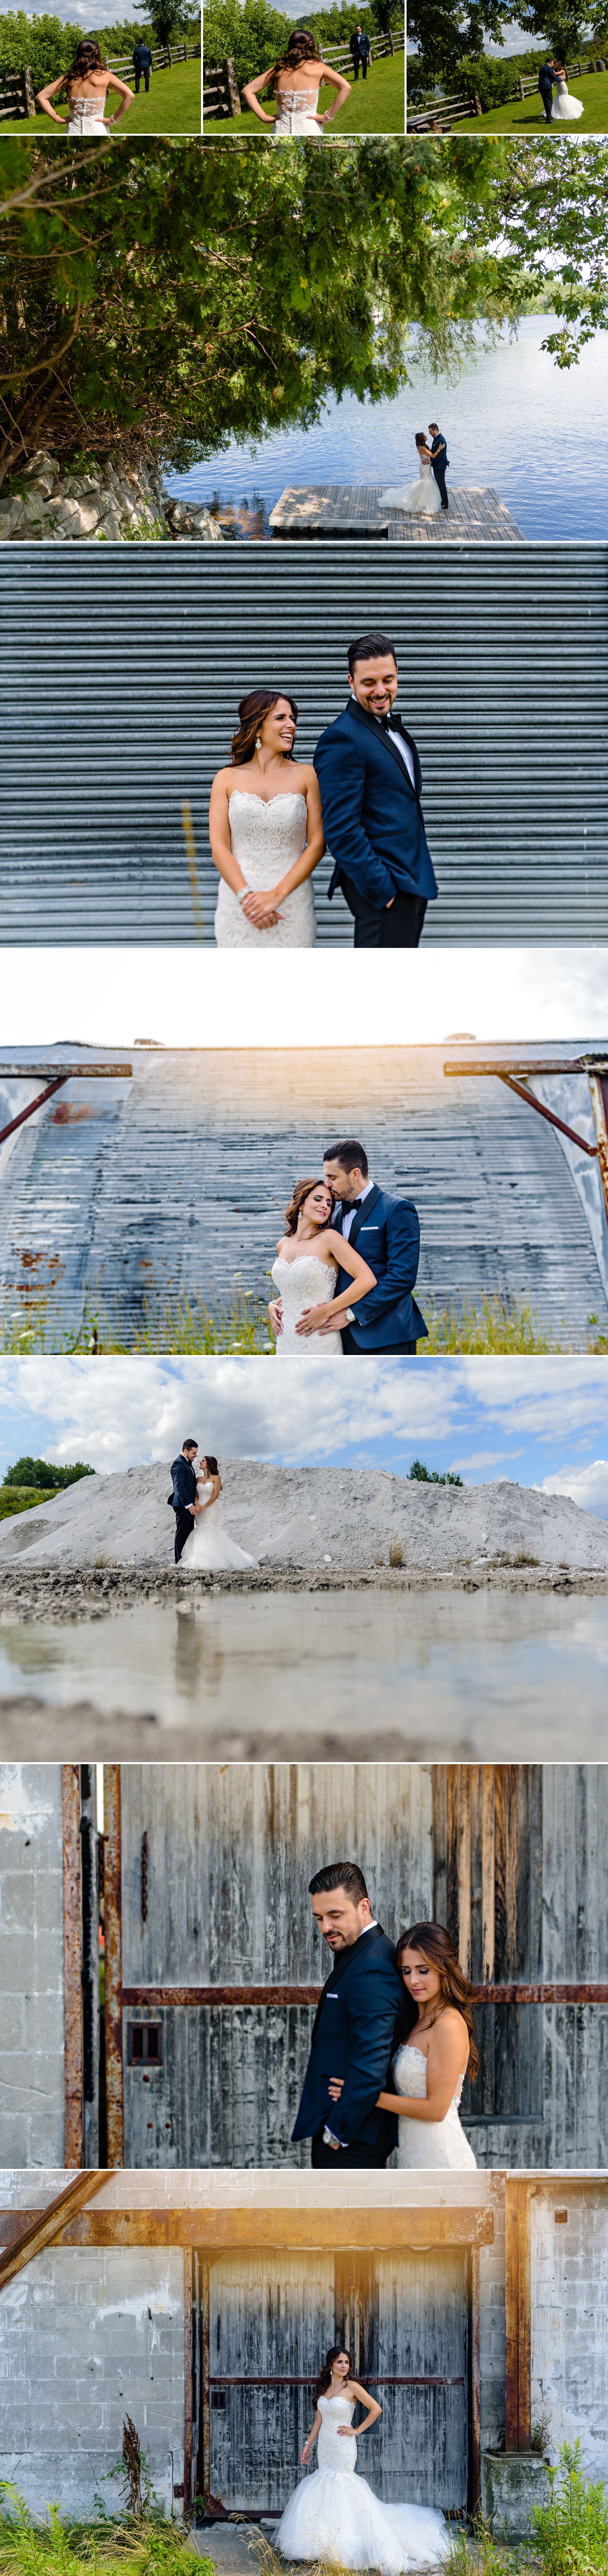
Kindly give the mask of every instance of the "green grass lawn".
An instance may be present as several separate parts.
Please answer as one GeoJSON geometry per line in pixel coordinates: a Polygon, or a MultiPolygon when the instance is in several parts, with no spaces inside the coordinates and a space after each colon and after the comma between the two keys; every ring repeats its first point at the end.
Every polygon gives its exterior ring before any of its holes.
{"type": "MultiPolygon", "coordinates": [[[[142,131],[166,134],[182,133],[199,134],[201,127],[201,59],[192,59],[151,75],[150,90],[147,97],[143,88],[122,122],[110,130],[120,136],[142,131]]],[[[30,138],[42,130],[58,133],[58,129],[48,115],[39,115],[36,120],[35,130],[29,119],[3,121],[2,130],[30,138]]]]}
{"type": "MultiPolygon", "coordinates": [[[[404,53],[394,56],[381,57],[368,73],[366,82],[353,83],[350,96],[330,127],[322,130],[326,132],[403,134],[405,122],[404,97],[404,53]]],[[[252,112],[246,110],[238,120],[230,122],[207,117],[205,128],[207,134],[213,133],[221,121],[222,133],[236,134],[244,130],[255,130],[261,139],[266,133],[252,112]]],[[[331,92],[327,85],[320,94],[321,110],[329,103],[331,92]]]]}
{"type": "MultiPolygon", "coordinates": [[[[529,139],[547,131],[540,94],[535,93],[523,101],[515,101],[461,124],[454,129],[454,133],[519,132],[529,139]]],[[[553,129],[557,134],[606,133],[608,129],[608,73],[573,75],[570,84],[573,94],[584,100],[583,117],[566,125],[559,123],[553,129]]]]}

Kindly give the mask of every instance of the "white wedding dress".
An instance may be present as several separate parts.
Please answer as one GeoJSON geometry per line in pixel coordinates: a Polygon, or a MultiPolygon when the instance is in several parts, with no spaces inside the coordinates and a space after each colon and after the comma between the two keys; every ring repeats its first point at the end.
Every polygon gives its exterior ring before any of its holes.
{"type": "Polygon", "coordinates": [[[281,92],[277,100],[277,114],[275,123],[269,139],[272,144],[288,139],[292,135],[319,136],[322,129],[317,114],[319,90],[315,95],[309,89],[299,92],[295,89],[281,92]]]}
{"type": "MultiPolygon", "coordinates": [[[[266,800],[255,793],[234,789],[228,797],[231,847],[253,892],[275,886],[304,851],[307,834],[307,803],[302,793],[284,792],[266,800]]],[[[315,945],[315,915],[311,878],[307,879],[280,902],[281,917],[276,926],[260,931],[248,920],[242,905],[225,880],[221,879],[215,918],[215,936],[218,947],[252,946],[258,949],[308,947],[315,945]]]]}
{"type": "MultiPolygon", "coordinates": [[[[476,2168],[476,2158],[462,2128],[459,2116],[459,2107],[464,2079],[464,2074],[459,2080],[447,2113],[442,2121],[426,2122],[398,2117],[398,2163],[405,2169],[453,2168],[476,2168]]],[[[426,2071],[427,2061],[425,2053],[406,2042],[396,2053],[392,2067],[393,2090],[405,2097],[424,2099],[427,2091],[426,2071]]]]}
{"type": "Polygon", "coordinates": [[[317,2470],[303,2479],[290,2498],[274,2537],[274,2546],[288,2561],[329,2561],[349,2569],[374,2569],[382,2576],[401,2576],[401,2571],[445,2565],[450,2552],[449,2528],[438,2510],[406,2504],[385,2505],[377,2499],[365,2478],[356,2475],[356,2440],[342,2436],[338,2426],[352,2422],[355,2404],[344,2397],[321,2396],[318,2402],[323,2424],[317,2442],[317,2470]]]}
{"type": "Polygon", "coordinates": [[[557,83],[557,95],[553,97],[552,118],[553,123],[560,121],[565,122],[576,121],[583,113],[583,101],[569,93],[567,80],[556,75],[557,83]]]}
{"type": "Polygon", "coordinates": [[[392,487],[383,491],[379,497],[382,504],[402,508],[413,515],[434,515],[441,511],[441,496],[429,461],[421,460],[419,477],[415,483],[408,487],[392,487]]]}
{"type": "Polygon", "coordinates": [[[66,132],[69,136],[79,134],[107,134],[107,128],[103,121],[107,98],[107,92],[103,96],[75,98],[71,100],[66,132]]]}
{"type": "MultiPolygon", "coordinates": [[[[206,1570],[235,1569],[255,1566],[257,1561],[235,1545],[227,1536],[221,1524],[218,1499],[214,1504],[210,1504],[194,1522],[192,1532],[185,1543],[180,1562],[188,1570],[206,1570]]],[[[212,1482],[197,1482],[197,1500],[201,1499],[212,1490],[212,1482]]]]}
{"type": "Polygon", "coordinates": [[[296,1334],[296,1324],[305,1309],[329,1300],[335,1292],[335,1272],[315,1256],[310,1254],[299,1256],[291,1262],[277,1256],[272,1268],[271,1277],[282,1302],[282,1333],[277,1337],[276,1352],[278,1357],[321,1358],[331,1361],[344,1356],[339,1329],[335,1330],[322,1338],[319,1333],[303,1337],[296,1334]]]}

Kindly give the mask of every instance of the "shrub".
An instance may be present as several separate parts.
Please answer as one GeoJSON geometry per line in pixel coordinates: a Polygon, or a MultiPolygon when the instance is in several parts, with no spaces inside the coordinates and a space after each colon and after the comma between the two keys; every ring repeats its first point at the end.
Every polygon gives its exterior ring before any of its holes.
{"type": "Polygon", "coordinates": [[[389,1564],[393,1567],[401,1567],[403,1564],[403,1546],[401,1540],[390,1540],[388,1552],[389,1558],[389,1564]]]}
{"type": "Polygon", "coordinates": [[[64,1467],[53,1465],[41,1459],[23,1456],[5,1474],[3,1481],[4,1486],[21,1487],[44,1490],[45,1494],[61,1490],[84,1477],[93,1475],[95,1471],[89,1464],[78,1462],[64,1467]]]}
{"type": "Polygon", "coordinates": [[[581,2446],[578,2440],[574,2446],[564,2443],[560,2450],[558,2468],[548,2468],[547,2474],[551,2485],[551,2499],[546,2507],[532,2507],[534,2538],[544,2576],[595,2576],[596,2570],[605,2576],[608,2553],[608,2497],[605,2484],[586,2479],[581,2467],[581,2446]]]}
{"type": "Polygon", "coordinates": [[[449,1471],[443,1474],[435,1470],[429,1471],[424,1463],[415,1458],[408,1472],[408,1480],[446,1486],[456,1486],[462,1488],[464,1482],[457,1473],[449,1471]]]}

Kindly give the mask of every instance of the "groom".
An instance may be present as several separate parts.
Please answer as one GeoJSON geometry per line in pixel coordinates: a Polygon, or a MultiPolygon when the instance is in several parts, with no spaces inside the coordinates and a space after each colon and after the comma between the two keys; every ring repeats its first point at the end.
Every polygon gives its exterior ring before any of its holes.
{"type": "Polygon", "coordinates": [[[317,1872],[310,1882],[313,1915],[332,1954],[333,1965],[322,1991],[313,2028],[310,2057],[293,2135],[294,2142],[307,2135],[312,2137],[312,2168],[384,2167],[397,2141],[397,2124],[392,2114],[377,2109],[377,2096],[387,2085],[397,2016],[403,2004],[403,1986],[395,1962],[394,1947],[373,1917],[363,1874],[354,1862],[334,1862],[317,1872]],[[331,2101],[328,2090],[331,2077],[344,2078],[338,2106],[331,2101]]]}
{"type": "Polygon", "coordinates": [[[544,109],[546,124],[552,124],[553,87],[555,80],[554,59],[551,53],[541,65],[539,73],[538,86],[544,109]]]}
{"type": "Polygon", "coordinates": [[[202,1507],[198,1504],[195,1462],[198,1446],[197,1441],[189,1438],[183,1442],[181,1452],[171,1465],[172,1490],[167,1502],[176,1514],[175,1537],[175,1564],[179,1563],[187,1539],[192,1531],[194,1518],[199,1515],[202,1507]]]}
{"type": "Polygon", "coordinates": [[[394,708],[399,683],[394,647],[389,637],[375,630],[353,641],[348,650],[349,701],[339,718],[322,733],[314,754],[314,766],[319,779],[324,834],[334,862],[328,900],[339,884],[355,920],[354,947],[418,947],[427,905],[438,893],[426,836],[421,803],[421,771],[417,747],[394,708]]]}
{"type": "MultiPolygon", "coordinates": [[[[337,1202],[331,1221],[332,1229],[358,1247],[375,1275],[375,1286],[343,1316],[332,1318],[332,1301],[310,1308],[295,1327],[304,1355],[307,1338],[313,1333],[317,1350],[326,1335],[340,1329],[343,1352],[379,1355],[415,1355],[417,1341],[428,1337],[426,1324],[413,1296],[420,1255],[420,1224],[413,1200],[393,1198],[370,1179],[366,1150],[358,1140],[346,1139],[324,1150],[324,1174],[337,1202]]],[[[277,1339],[282,1331],[281,1300],[269,1304],[270,1325],[277,1339]]],[[[351,1274],[340,1268],[334,1293],[336,1297],[351,1284],[351,1274]]]]}

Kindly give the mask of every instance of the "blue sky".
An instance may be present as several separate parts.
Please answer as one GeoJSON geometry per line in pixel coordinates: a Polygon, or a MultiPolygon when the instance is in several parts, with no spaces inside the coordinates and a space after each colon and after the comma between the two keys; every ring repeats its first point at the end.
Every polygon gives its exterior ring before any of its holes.
{"type": "Polygon", "coordinates": [[[572,1496],[582,1507],[608,1519],[608,1360],[562,1356],[554,1359],[418,1359],[411,1363],[352,1361],[343,1372],[321,1362],[277,1366],[271,1359],[65,1358],[0,1359],[0,1474],[23,1452],[63,1463],[81,1457],[103,1472],[171,1457],[189,1432],[222,1458],[245,1456],[292,1464],[377,1465],[405,1475],[416,1454],[431,1468],[458,1470],[468,1484],[505,1478],[572,1496]]]}

